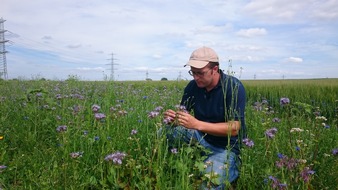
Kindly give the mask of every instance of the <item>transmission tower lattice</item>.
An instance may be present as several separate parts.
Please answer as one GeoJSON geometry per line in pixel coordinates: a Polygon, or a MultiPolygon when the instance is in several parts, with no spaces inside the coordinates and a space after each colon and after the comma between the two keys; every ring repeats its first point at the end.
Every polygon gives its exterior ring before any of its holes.
{"type": "Polygon", "coordinates": [[[111,66],[110,71],[111,69],[110,80],[113,81],[115,80],[114,76],[114,72],[115,68],[114,70],[114,65],[119,65],[115,63],[114,64],[114,60],[118,60],[114,58],[114,53],[110,54],[112,55],[112,58],[107,60],[111,60],[111,63],[106,65],[110,65],[111,66]]]}
{"type": "Polygon", "coordinates": [[[0,78],[2,78],[2,77],[6,80],[8,78],[7,67],[6,54],[7,52],[5,48],[5,43],[9,41],[7,40],[5,40],[5,35],[6,30],[4,30],[4,23],[6,20],[5,21],[2,17],[0,20],[0,78]]]}

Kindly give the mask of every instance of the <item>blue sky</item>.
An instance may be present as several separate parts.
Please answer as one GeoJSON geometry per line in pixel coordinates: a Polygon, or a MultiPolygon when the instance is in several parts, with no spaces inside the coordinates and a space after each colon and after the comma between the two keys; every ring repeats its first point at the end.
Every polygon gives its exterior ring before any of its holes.
{"type": "Polygon", "coordinates": [[[338,0],[308,0],[304,1],[284,0],[240,0],[236,1],[226,0],[128,0],[120,1],[98,0],[94,1],[84,0],[32,0],[1,0],[0,17],[6,20],[4,24],[6,31],[5,36],[10,42],[6,44],[7,71],[9,78],[31,79],[44,77],[48,79],[59,80],[67,79],[69,75],[75,75],[84,80],[103,80],[111,77],[111,66],[112,52],[114,56],[114,80],[144,80],[147,76],[154,80],[159,80],[163,77],[173,80],[179,78],[192,79],[187,72],[189,68],[183,67],[194,49],[204,46],[208,46],[214,49],[220,57],[221,69],[228,71],[230,61],[234,75],[241,79],[279,79],[338,78],[338,0]]]}

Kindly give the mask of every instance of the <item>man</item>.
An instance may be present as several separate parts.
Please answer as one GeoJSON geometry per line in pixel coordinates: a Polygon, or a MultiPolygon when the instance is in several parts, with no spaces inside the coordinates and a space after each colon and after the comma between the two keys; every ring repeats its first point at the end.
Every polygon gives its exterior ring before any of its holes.
{"type": "Polygon", "coordinates": [[[170,109],[164,112],[165,120],[170,122],[175,125],[171,134],[173,138],[181,138],[187,142],[193,139],[198,141],[201,145],[210,150],[211,152],[205,162],[207,167],[206,172],[217,177],[218,182],[213,184],[204,184],[204,187],[219,189],[224,189],[226,182],[233,182],[238,178],[239,174],[238,168],[241,140],[246,135],[244,115],[246,99],[246,95],[244,87],[240,81],[235,77],[224,74],[219,67],[219,57],[213,49],[206,47],[202,47],[193,51],[188,62],[185,66],[190,66],[189,74],[193,76],[194,80],[190,81],[186,87],[181,101],[181,105],[185,106],[187,111],[175,111],[170,109]],[[193,115],[188,113],[192,111],[193,115]]]}

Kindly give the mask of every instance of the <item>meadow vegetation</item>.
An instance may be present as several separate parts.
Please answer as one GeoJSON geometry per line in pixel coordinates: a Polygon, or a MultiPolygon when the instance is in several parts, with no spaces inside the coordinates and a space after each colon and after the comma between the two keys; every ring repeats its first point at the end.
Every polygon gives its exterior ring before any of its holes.
{"type": "MultiPolygon", "coordinates": [[[[197,144],[169,145],[165,138],[157,135],[158,128],[164,126],[162,112],[167,109],[175,109],[180,102],[183,90],[188,81],[100,81],[94,82],[73,80],[61,81],[36,80],[30,81],[14,80],[8,81],[0,80],[0,189],[162,189],[198,189],[202,180],[212,180],[208,174],[203,173],[204,164],[202,152],[207,151],[197,144]]],[[[336,189],[338,182],[338,95],[338,79],[315,79],[313,80],[260,80],[243,81],[247,94],[246,120],[248,137],[243,142],[241,157],[240,177],[236,183],[236,189],[336,189]]]]}

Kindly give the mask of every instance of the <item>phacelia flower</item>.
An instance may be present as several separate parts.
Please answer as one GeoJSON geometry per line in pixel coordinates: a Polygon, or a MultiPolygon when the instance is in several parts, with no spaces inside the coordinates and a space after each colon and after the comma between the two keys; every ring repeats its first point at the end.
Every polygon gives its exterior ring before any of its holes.
{"type": "Polygon", "coordinates": [[[274,137],[277,132],[277,128],[272,128],[267,130],[266,129],[265,135],[269,138],[271,139],[274,138],[274,137]]]}
{"type": "Polygon", "coordinates": [[[250,147],[250,148],[254,146],[254,142],[248,138],[245,138],[244,140],[243,138],[243,142],[246,146],[250,147]]]}
{"type": "Polygon", "coordinates": [[[102,113],[95,113],[95,118],[96,120],[100,120],[106,118],[106,115],[102,113]]]}
{"type": "Polygon", "coordinates": [[[277,118],[273,118],[272,121],[273,122],[277,123],[281,122],[281,119],[276,117],[277,118]]]}
{"type": "Polygon", "coordinates": [[[280,105],[283,105],[281,106],[289,104],[290,102],[289,98],[283,97],[280,99],[280,105]]]}
{"type": "Polygon", "coordinates": [[[117,151],[117,152],[107,155],[105,158],[106,161],[112,161],[114,164],[121,165],[123,160],[127,154],[126,154],[122,152],[117,151]]]}
{"type": "Polygon", "coordinates": [[[308,182],[310,180],[310,176],[314,174],[316,172],[312,170],[311,171],[309,167],[305,167],[301,172],[300,174],[301,178],[305,181],[303,182],[308,182]]]}
{"type": "Polygon", "coordinates": [[[138,133],[139,132],[135,129],[134,128],[131,132],[131,135],[134,135],[138,133]]]}
{"type": "Polygon", "coordinates": [[[57,132],[62,132],[67,131],[67,126],[65,125],[61,125],[63,126],[59,126],[56,128],[57,132]]]}
{"type": "Polygon", "coordinates": [[[82,157],[83,153],[84,152],[74,152],[70,153],[70,156],[73,158],[77,158],[82,157]]]}
{"type": "Polygon", "coordinates": [[[95,104],[91,107],[91,108],[94,113],[98,112],[99,111],[101,107],[99,105],[95,104]]]}
{"type": "Polygon", "coordinates": [[[159,111],[158,112],[162,110],[164,108],[161,106],[159,106],[155,108],[155,111],[159,111]]]}
{"type": "Polygon", "coordinates": [[[178,152],[177,148],[172,148],[171,151],[172,154],[177,154],[178,152]]]}
{"type": "Polygon", "coordinates": [[[150,118],[154,118],[159,115],[159,112],[155,111],[152,111],[148,113],[148,117],[150,118]]]}
{"type": "Polygon", "coordinates": [[[336,148],[332,150],[332,153],[333,155],[337,155],[338,153],[338,148],[336,148]]]}
{"type": "Polygon", "coordinates": [[[177,105],[175,106],[177,110],[182,111],[188,113],[187,108],[186,110],[186,106],[182,105],[177,105]]]}
{"type": "Polygon", "coordinates": [[[172,118],[168,117],[167,117],[163,119],[163,123],[165,124],[169,124],[174,120],[172,118]]]}

